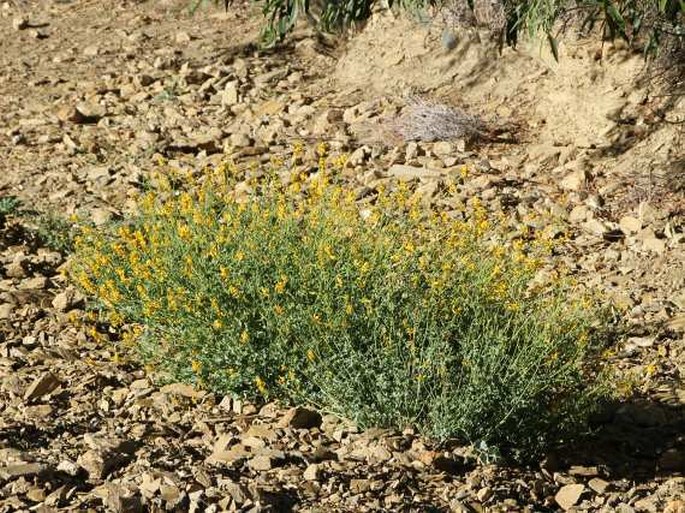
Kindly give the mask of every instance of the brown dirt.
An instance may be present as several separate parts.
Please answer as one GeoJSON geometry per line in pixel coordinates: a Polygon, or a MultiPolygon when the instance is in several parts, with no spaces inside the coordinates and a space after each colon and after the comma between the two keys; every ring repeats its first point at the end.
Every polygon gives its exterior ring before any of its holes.
{"type": "Polygon", "coordinates": [[[77,214],[100,225],[127,213],[161,155],[177,167],[193,168],[222,160],[225,151],[241,162],[286,152],[293,139],[324,140],[353,156],[347,179],[354,185],[372,187],[394,178],[386,175],[392,164],[408,165],[417,178],[411,182],[428,201],[440,201],[438,183],[466,164],[472,172],[459,192],[465,198],[478,194],[491,211],[504,211],[516,226],[569,231],[568,253],[559,255],[587,285],[605,290],[625,307],[630,331],[616,346],[615,366],[635,380],[637,395],[598,420],[598,433],[585,444],[563,449],[536,465],[524,468],[478,462],[473,447],[435,447],[412,432],[372,431],[363,433],[332,417],[245,404],[178,384],[161,388],[120,349],[118,333],[89,319],[82,299],[59,273],[66,258],[30,233],[30,220],[16,217],[0,228],[0,511],[554,511],[566,506],[588,511],[685,511],[685,432],[683,372],[685,368],[685,261],[683,224],[685,161],[682,102],[666,107],[657,89],[635,83],[643,65],[640,57],[614,45],[574,39],[562,45],[558,64],[537,44],[498,54],[485,36],[463,30],[458,47],[448,52],[439,45],[440,26],[427,27],[401,17],[378,13],[363,31],[337,47],[303,29],[282,52],[263,52],[254,47],[260,20],[254,9],[203,9],[191,18],[184,2],[72,1],[0,4],[0,198],[14,194],[28,207],[64,216],[77,214]],[[471,145],[462,141],[410,144],[397,141],[390,119],[402,110],[407,92],[422,94],[480,115],[507,135],[499,141],[471,145]],[[16,31],[12,23],[25,14],[30,24],[16,31]]]}

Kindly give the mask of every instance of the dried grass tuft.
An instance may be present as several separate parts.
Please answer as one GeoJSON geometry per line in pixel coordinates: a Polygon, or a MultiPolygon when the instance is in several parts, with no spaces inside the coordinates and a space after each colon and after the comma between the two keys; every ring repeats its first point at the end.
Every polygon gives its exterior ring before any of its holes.
{"type": "Polygon", "coordinates": [[[469,141],[486,138],[489,131],[487,124],[480,117],[467,113],[463,110],[416,96],[412,96],[408,98],[406,111],[395,121],[395,131],[406,141],[416,141],[431,142],[442,140],[465,139],[469,141]]]}

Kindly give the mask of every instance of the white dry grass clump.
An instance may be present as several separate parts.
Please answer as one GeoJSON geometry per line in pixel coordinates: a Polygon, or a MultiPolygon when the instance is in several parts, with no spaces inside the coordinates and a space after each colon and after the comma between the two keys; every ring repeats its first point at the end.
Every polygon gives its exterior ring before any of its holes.
{"type": "Polygon", "coordinates": [[[410,96],[407,101],[407,106],[404,113],[396,120],[396,130],[405,141],[415,141],[432,142],[442,140],[464,139],[471,140],[485,138],[488,132],[488,128],[485,122],[479,117],[450,106],[432,101],[416,96],[410,96]]]}

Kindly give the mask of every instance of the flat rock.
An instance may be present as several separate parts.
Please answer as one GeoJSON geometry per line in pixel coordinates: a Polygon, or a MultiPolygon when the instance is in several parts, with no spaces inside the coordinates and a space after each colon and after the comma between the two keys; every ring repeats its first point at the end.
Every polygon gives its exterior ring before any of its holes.
{"type": "Polygon", "coordinates": [[[29,278],[25,279],[20,283],[19,288],[23,290],[38,290],[45,289],[48,284],[48,278],[44,276],[36,276],[29,278]]]}
{"type": "Polygon", "coordinates": [[[265,454],[261,454],[263,455],[258,455],[252,458],[248,461],[248,466],[254,471],[258,472],[271,470],[274,466],[274,460],[271,455],[265,454]]]}
{"type": "Polygon", "coordinates": [[[16,306],[12,303],[3,303],[1,304],[0,305],[0,320],[9,320],[15,307],[16,306]]]}
{"type": "Polygon", "coordinates": [[[606,492],[610,485],[610,483],[598,477],[594,477],[588,481],[588,487],[598,494],[602,495],[606,492]]]}
{"type": "Polygon", "coordinates": [[[52,392],[59,387],[61,383],[58,378],[48,371],[34,380],[30,386],[29,386],[24,394],[24,400],[28,402],[38,399],[52,392]]]}
{"type": "Polygon", "coordinates": [[[634,234],[639,232],[642,228],[642,221],[634,217],[630,216],[623,216],[619,221],[619,225],[621,229],[624,233],[630,234],[634,234]]]}
{"type": "Polygon", "coordinates": [[[437,170],[422,167],[418,167],[398,164],[394,164],[387,171],[388,175],[403,180],[411,180],[421,178],[438,178],[442,176],[441,172],[437,170]]]}
{"type": "Polygon", "coordinates": [[[642,246],[644,250],[658,254],[663,254],[666,250],[666,240],[654,237],[649,238],[645,238],[642,243],[642,246]]]}
{"type": "Polygon", "coordinates": [[[563,510],[567,511],[577,504],[585,488],[583,484],[569,484],[560,488],[554,497],[556,502],[563,510]]]}
{"type": "Polygon", "coordinates": [[[161,387],[160,391],[165,394],[174,395],[180,396],[192,399],[196,399],[206,394],[191,385],[183,383],[171,383],[161,387]]]}
{"type": "Polygon", "coordinates": [[[278,427],[289,427],[295,429],[310,429],[316,427],[320,427],[322,422],[322,416],[317,411],[302,407],[296,407],[289,410],[279,422],[278,427]]]}
{"type": "Polygon", "coordinates": [[[223,435],[215,445],[214,450],[208,458],[208,463],[219,463],[231,465],[238,463],[252,456],[252,454],[246,447],[241,444],[238,444],[226,447],[225,437],[228,435],[223,435]]]}
{"type": "Polygon", "coordinates": [[[71,113],[70,120],[77,124],[93,124],[97,122],[106,115],[106,110],[104,106],[94,102],[81,102],[76,105],[71,113]]]}
{"type": "Polygon", "coordinates": [[[316,481],[319,479],[321,472],[321,467],[315,463],[308,465],[303,474],[303,478],[308,481],[316,481]]]}
{"type": "Polygon", "coordinates": [[[1,467],[0,468],[0,479],[7,480],[12,480],[20,478],[29,478],[42,473],[46,471],[48,467],[45,465],[38,463],[19,463],[1,467]]]}
{"type": "Polygon", "coordinates": [[[247,488],[243,485],[239,483],[229,481],[222,484],[221,488],[225,490],[231,497],[237,506],[241,506],[252,498],[247,488]]]}
{"type": "Polygon", "coordinates": [[[563,189],[571,191],[577,191],[582,189],[585,185],[587,177],[585,171],[582,169],[578,169],[569,173],[561,180],[560,185],[563,189]]]}

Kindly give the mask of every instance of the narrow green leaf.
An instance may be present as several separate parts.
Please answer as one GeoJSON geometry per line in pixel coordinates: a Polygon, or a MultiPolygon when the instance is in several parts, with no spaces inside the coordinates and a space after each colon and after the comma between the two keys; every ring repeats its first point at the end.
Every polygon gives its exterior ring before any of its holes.
{"type": "Polygon", "coordinates": [[[559,57],[558,42],[556,38],[549,32],[547,34],[547,38],[554,58],[557,63],[559,62],[559,57]]]}
{"type": "Polygon", "coordinates": [[[626,29],[626,25],[625,21],[623,17],[617,8],[616,5],[610,2],[607,2],[606,7],[606,11],[608,15],[611,22],[610,25],[613,25],[612,31],[617,31],[623,38],[627,39],[626,29]]]}

